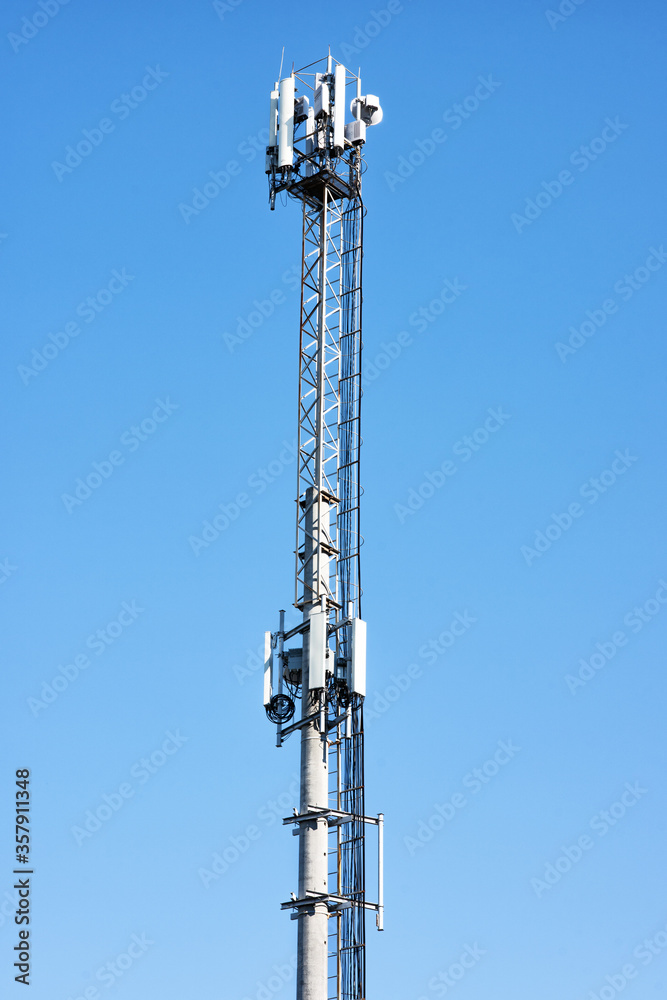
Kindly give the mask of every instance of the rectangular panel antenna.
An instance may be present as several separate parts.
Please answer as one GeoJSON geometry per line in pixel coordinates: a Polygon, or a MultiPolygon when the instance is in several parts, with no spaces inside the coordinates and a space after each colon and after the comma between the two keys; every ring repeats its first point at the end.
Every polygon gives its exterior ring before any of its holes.
{"type": "Polygon", "coordinates": [[[327,625],[328,616],[319,610],[310,614],[309,651],[309,678],[308,685],[310,690],[325,688],[326,670],[327,625]]]}
{"type": "Polygon", "coordinates": [[[351,647],[350,670],[350,687],[353,692],[365,697],[366,693],[366,622],[358,618],[353,618],[351,624],[351,647]]]}

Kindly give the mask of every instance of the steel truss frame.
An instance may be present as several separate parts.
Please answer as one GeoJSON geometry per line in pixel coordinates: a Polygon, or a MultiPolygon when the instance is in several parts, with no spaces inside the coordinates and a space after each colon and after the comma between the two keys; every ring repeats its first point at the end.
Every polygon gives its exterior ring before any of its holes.
{"type": "MultiPolygon", "coordinates": [[[[301,609],[318,605],[328,613],[336,639],[336,662],[345,660],[349,652],[349,627],[341,622],[360,613],[359,530],[360,489],[359,484],[361,376],[361,298],[362,206],[360,197],[336,199],[324,184],[321,205],[303,204],[303,245],[300,347],[296,567],[295,605],[301,609]],[[315,497],[316,512],[309,516],[307,496],[315,497]]],[[[365,822],[363,771],[363,699],[355,695],[353,705],[341,706],[334,676],[326,698],[327,730],[334,724],[336,730],[329,735],[329,807],[350,817],[329,825],[329,1000],[365,1000],[365,822]]]]}
{"type": "MultiPolygon", "coordinates": [[[[302,279],[300,340],[295,605],[302,610],[318,605],[327,612],[336,638],[336,662],[344,661],[349,653],[349,627],[342,622],[360,614],[360,487],[359,483],[361,378],[361,275],[363,206],[359,194],[350,199],[336,198],[325,183],[319,205],[303,200],[302,279]],[[309,515],[308,496],[313,497],[316,511],[309,515]]],[[[366,963],[365,958],[365,844],[363,698],[355,695],[351,705],[341,705],[335,676],[330,682],[325,708],[328,733],[329,807],[348,817],[329,825],[329,893],[328,1000],[365,1000],[366,963]]],[[[350,167],[360,174],[360,157],[352,155],[350,167]]]]}
{"type": "Polygon", "coordinates": [[[363,207],[359,195],[346,202],[335,199],[324,184],[321,205],[303,204],[302,277],[300,344],[298,436],[295,606],[301,609],[311,604],[337,608],[346,618],[360,613],[359,529],[360,489],[359,483],[361,376],[361,272],[363,207]],[[308,531],[306,496],[310,487],[315,491],[317,510],[312,522],[319,538],[308,531]],[[329,508],[335,505],[338,516],[327,526],[329,508]]]}

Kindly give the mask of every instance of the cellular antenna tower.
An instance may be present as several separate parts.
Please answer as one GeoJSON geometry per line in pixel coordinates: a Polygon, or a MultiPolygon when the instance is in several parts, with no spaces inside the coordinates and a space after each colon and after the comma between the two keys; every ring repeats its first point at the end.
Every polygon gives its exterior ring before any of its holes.
{"type": "Polygon", "coordinates": [[[360,190],[367,127],[379,122],[383,114],[376,96],[362,94],[360,78],[329,56],[281,78],[270,94],[270,136],[266,159],[271,209],[282,192],[302,203],[303,216],[300,330],[295,590],[294,603],[303,620],[286,632],[284,611],[280,611],[278,631],[265,633],[264,703],[268,719],[277,725],[277,747],[293,734],[300,733],[300,807],[282,822],[292,826],[299,843],[298,891],[283,905],[298,923],[296,1000],[366,1000],[365,915],[374,909],[379,931],[383,925],[382,870],[383,815],[365,816],[363,703],[366,691],[366,626],[361,617],[359,456],[360,450],[362,267],[364,209],[360,190]],[[367,901],[365,877],[366,826],[375,825],[378,837],[378,902],[367,901]]]}

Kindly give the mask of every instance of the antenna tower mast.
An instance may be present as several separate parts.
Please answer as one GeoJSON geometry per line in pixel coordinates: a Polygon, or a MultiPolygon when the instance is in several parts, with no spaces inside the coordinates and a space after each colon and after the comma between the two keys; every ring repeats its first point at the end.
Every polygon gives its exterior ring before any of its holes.
{"type": "Polygon", "coordinates": [[[365,914],[374,909],[379,930],[383,924],[382,871],[383,816],[365,815],[363,706],[366,689],[366,626],[361,617],[359,454],[360,450],[362,257],[363,253],[362,153],[367,127],[381,121],[382,111],[375,95],[362,96],[360,79],[330,56],[282,78],[272,90],[266,166],[271,209],[282,192],[302,203],[303,221],[299,366],[298,465],[294,604],[303,620],[286,632],[284,611],[280,611],[279,630],[265,633],[264,704],[268,718],[277,726],[277,747],[295,732],[301,734],[300,807],[287,819],[299,841],[298,891],[283,905],[298,923],[296,1000],[366,1000],[365,914]],[[378,837],[378,883],[376,903],[366,899],[365,864],[366,826],[376,826],[378,837]]]}

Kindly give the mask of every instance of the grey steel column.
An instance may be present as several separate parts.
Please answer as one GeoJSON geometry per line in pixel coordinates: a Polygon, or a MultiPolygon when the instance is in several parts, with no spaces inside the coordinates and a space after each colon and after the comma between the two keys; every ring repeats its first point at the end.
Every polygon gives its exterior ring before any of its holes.
{"type": "MultiPolygon", "coordinates": [[[[304,635],[302,667],[302,718],[315,714],[317,718],[301,728],[300,813],[305,815],[312,806],[326,809],[328,805],[328,768],[326,734],[320,731],[320,722],[325,713],[320,712],[323,691],[309,691],[309,636],[307,631],[304,635]]],[[[327,1000],[328,908],[326,902],[319,902],[306,909],[299,908],[298,935],[297,1000],[327,1000]]],[[[298,897],[301,901],[310,894],[325,894],[328,890],[328,826],[325,818],[299,823],[299,864],[298,897]]],[[[317,594],[320,588],[317,576],[327,564],[328,558],[321,550],[321,539],[328,536],[327,525],[318,523],[318,508],[326,521],[329,516],[329,503],[320,500],[319,491],[312,486],[306,493],[306,538],[311,540],[309,551],[304,551],[304,563],[312,567],[311,579],[306,581],[312,588],[311,593],[317,594]]],[[[308,619],[312,610],[319,611],[319,604],[311,601],[303,606],[304,621],[308,619]]]]}

